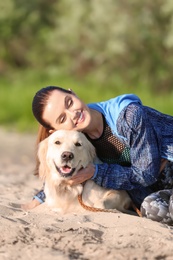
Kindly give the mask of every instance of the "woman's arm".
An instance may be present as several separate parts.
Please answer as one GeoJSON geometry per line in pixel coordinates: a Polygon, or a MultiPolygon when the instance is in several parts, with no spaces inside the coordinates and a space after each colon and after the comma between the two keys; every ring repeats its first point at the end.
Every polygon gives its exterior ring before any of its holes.
{"type": "Polygon", "coordinates": [[[37,191],[37,193],[33,198],[33,200],[28,203],[24,204],[21,204],[21,207],[22,209],[28,211],[26,210],[30,210],[36,207],[45,202],[45,197],[46,199],[44,191],[44,184],[42,188],[38,193],[37,191]]]}

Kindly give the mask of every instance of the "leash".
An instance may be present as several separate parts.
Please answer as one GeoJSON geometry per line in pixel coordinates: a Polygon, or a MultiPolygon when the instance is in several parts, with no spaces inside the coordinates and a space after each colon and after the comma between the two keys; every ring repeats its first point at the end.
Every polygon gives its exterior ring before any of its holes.
{"type": "Polygon", "coordinates": [[[141,212],[132,201],[132,207],[139,217],[142,217],[142,213],[141,212]]]}
{"type": "Polygon", "coordinates": [[[85,204],[84,203],[82,199],[82,195],[78,195],[78,200],[81,206],[85,209],[89,211],[96,212],[106,212],[117,213],[121,213],[121,212],[115,209],[107,209],[97,208],[90,206],[89,206],[85,204]]]}
{"type": "MultiPolygon", "coordinates": [[[[78,200],[81,206],[85,209],[89,211],[96,212],[103,212],[118,213],[123,213],[115,209],[107,209],[97,208],[90,206],[89,206],[85,204],[84,203],[82,199],[82,195],[80,195],[82,194],[78,195],[78,200]]],[[[136,213],[141,217],[142,217],[142,215],[140,211],[135,205],[136,204],[132,203],[132,206],[136,213]]]]}

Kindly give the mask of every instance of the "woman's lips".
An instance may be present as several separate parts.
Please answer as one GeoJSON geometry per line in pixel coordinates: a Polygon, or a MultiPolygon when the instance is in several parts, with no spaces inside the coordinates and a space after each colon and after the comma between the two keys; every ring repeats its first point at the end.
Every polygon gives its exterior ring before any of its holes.
{"type": "Polygon", "coordinates": [[[76,122],[76,125],[83,122],[84,120],[84,114],[85,113],[81,112],[79,117],[78,118],[76,122]]]}

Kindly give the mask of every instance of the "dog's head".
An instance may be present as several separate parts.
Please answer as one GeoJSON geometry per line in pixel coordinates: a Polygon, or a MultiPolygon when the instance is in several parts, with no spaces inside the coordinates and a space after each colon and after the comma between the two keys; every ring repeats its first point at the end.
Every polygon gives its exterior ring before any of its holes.
{"type": "Polygon", "coordinates": [[[78,170],[85,167],[96,159],[96,155],[94,146],[89,142],[85,135],[79,132],[70,130],[71,131],[65,130],[58,130],[52,134],[47,138],[40,143],[38,151],[38,158],[40,163],[39,172],[39,176],[44,179],[51,175],[56,179],[68,179],[78,172],[78,170]]]}

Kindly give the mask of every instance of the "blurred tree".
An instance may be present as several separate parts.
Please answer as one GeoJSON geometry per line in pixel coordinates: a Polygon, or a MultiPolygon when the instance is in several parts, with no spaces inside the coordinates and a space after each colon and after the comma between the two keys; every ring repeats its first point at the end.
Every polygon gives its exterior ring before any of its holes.
{"type": "Polygon", "coordinates": [[[1,36],[0,45],[0,71],[3,71],[5,64],[12,66],[31,67],[44,68],[48,69],[53,67],[65,73],[81,77],[88,76],[93,77],[102,83],[111,84],[111,82],[118,82],[119,84],[134,85],[142,84],[144,86],[148,85],[151,89],[159,91],[171,91],[173,83],[173,76],[172,72],[173,64],[173,2],[170,0],[157,0],[152,2],[151,0],[109,0],[105,1],[101,0],[29,0],[7,0],[0,3],[1,12],[0,15],[0,32],[1,36]]]}
{"type": "Polygon", "coordinates": [[[55,18],[57,14],[54,8],[54,4],[57,0],[29,0],[31,1],[24,0],[7,0],[5,1],[1,1],[0,6],[1,11],[0,16],[0,33],[1,37],[0,46],[0,55],[2,63],[8,63],[9,65],[23,67],[33,64],[33,56],[37,56],[45,50],[43,31],[46,35],[47,30],[53,27],[55,18]],[[38,44],[39,45],[40,51],[36,53],[38,44]]]}

